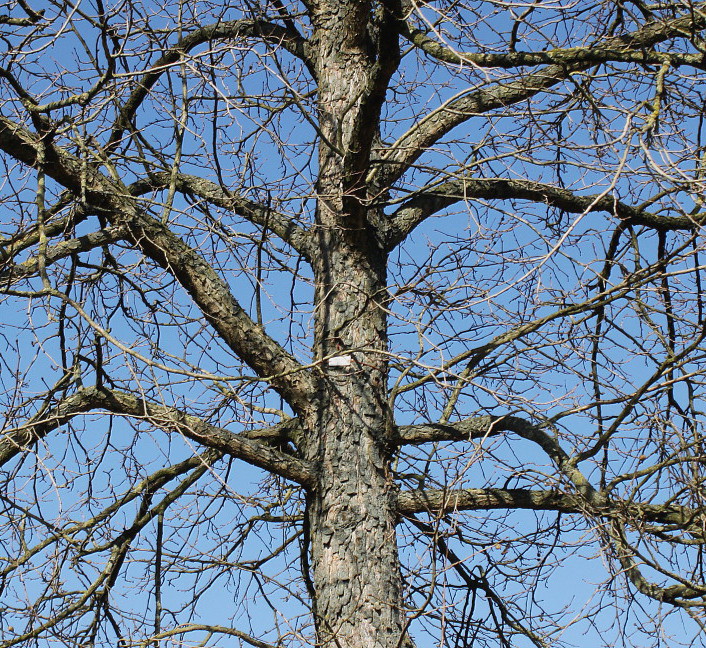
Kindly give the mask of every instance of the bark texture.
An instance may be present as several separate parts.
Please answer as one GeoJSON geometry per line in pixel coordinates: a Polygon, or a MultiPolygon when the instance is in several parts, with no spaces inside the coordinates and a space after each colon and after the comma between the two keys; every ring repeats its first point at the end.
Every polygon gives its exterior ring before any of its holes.
{"type": "Polygon", "coordinates": [[[341,648],[395,648],[405,644],[399,567],[395,537],[396,499],[390,464],[392,423],[386,403],[387,364],[386,311],[386,256],[374,224],[363,182],[384,92],[385,76],[384,58],[367,29],[372,2],[317,2],[315,13],[316,71],[318,77],[321,135],[317,217],[317,236],[320,252],[314,263],[316,282],[316,353],[323,366],[317,406],[306,426],[306,458],[318,468],[318,481],[309,498],[308,517],[316,608],[317,633],[320,645],[341,648]]]}

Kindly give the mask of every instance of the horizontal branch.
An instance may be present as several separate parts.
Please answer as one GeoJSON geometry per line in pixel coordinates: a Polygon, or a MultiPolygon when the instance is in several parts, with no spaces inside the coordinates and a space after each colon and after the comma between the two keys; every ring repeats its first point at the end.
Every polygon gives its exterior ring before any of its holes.
{"type": "Polygon", "coordinates": [[[515,416],[497,416],[483,415],[464,419],[456,423],[450,424],[431,423],[427,424],[405,425],[397,427],[396,441],[398,445],[408,444],[413,445],[430,442],[441,441],[460,441],[484,438],[494,436],[502,432],[509,431],[528,434],[537,427],[526,420],[515,416]]]}
{"type": "Polygon", "coordinates": [[[461,52],[433,38],[426,32],[414,27],[406,20],[402,30],[402,35],[426,54],[440,61],[454,65],[507,69],[545,65],[558,65],[597,64],[610,62],[621,63],[636,63],[644,65],[659,65],[667,63],[675,67],[688,66],[703,69],[706,64],[706,54],[696,53],[662,52],[654,50],[608,47],[597,45],[570,47],[559,47],[539,52],[519,51],[511,51],[499,53],[461,52]]]}
{"type": "Polygon", "coordinates": [[[398,509],[401,514],[407,515],[424,512],[442,513],[465,510],[522,509],[559,511],[569,513],[577,513],[586,510],[586,502],[578,495],[549,491],[487,488],[486,489],[401,491],[398,495],[398,509]]]}
{"type": "Polygon", "coordinates": [[[266,437],[265,431],[256,431],[250,434],[236,434],[223,428],[212,425],[193,415],[188,414],[176,408],[157,404],[124,392],[93,387],[88,387],[61,401],[54,408],[46,408],[24,425],[0,437],[0,465],[27,450],[50,433],[69,422],[74,416],[100,410],[145,420],[167,432],[177,432],[200,445],[214,449],[306,486],[313,482],[313,471],[307,462],[278,450],[255,438],[266,437]]]}
{"type": "Polygon", "coordinates": [[[141,211],[137,201],[124,186],[106,177],[93,167],[84,165],[81,160],[4,117],[0,117],[0,149],[13,158],[35,169],[40,165],[40,148],[45,147],[42,171],[78,196],[82,196],[89,207],[102,214],[115,226],[125,228],[127,239],[149,258],[170,273],[188,293],[214,329],[239,358],[252,368],[260,378],[269,382],[296,411],[301,412],[309,408],[315,389],[314,380],[298,361],[266,333],[263,327],[254,322],[236,300],[225,282],[205,259],[164,224],[141,211]]]}
{"type": "Polygon", "coordinates": [[[511,432],[539,446],[551,460],[561,473],[571,482],[583,499],[595,505],[599,505],[601,501],[600,495],[578,468],[575,463],[561,446],[557,439],[540,426],[520,417],[510,415],[502,416],[481,415],[483,416],[470,417],[454,423],[409,425],[397,427],[397,441],[398,445],[446,441],[459,441],[481,439],[497,435],[503,432],[511,432]]]}
{"type": "Polygon", "coordinates": [[[0,15],[0,24],[5,24],[17,26],[33,26],[43,20],[45,14],[45,10],[34,11],[27,3],[22,0],[20,0],[19,5],[28,17],[22,18],[11,17],[5,14],[0,15]]]}
{"type": "Polygon", "coordinates": [[[13,18],[6,14],[2,14],[0,17],[0,25],[23,26],[33,26],[37,21],[30,18],[13,18]]]}
{"type": "Polygon", "coordinates": [[[195,196],[211,204],[231,211],[251,222],[269,230],[290,245],[308,260],[312,259],[315,252],[309,233],[294,222],[289,217],[262,204],[231,193],[222,187],[208,180],[191,175],[179,173],[174,178],[170,172],[152,173],[148,179],[133,183],[129,188],[133,195],[141,195],[151,190],[168,188],[173,181],[176,191],[195,196]]]}
{"type": "MultiPolygon", "coordinates": [[[[55,203],[46,209],[41,234],[48,239],[59,236],[64,236],[75,229],[80,223],[85,222],[90,215],[81,205],[72,204],[75,200],[73,194],[69,191],[64,191],[55,203]],[[70,205],[73,209],[64,211],[70,205]]],[[[40,239],[40,230],[39,223],[35,220],[24,227],[16,230],[6,237],[0,237],[0,260],[4,260],[23,251],[37,244],[40,239]]]]}
{"type": "MultiPolygon", "coordinates": [[[[475,87],[451,99],[425,116],[382,153],[381,163],[368,177],[368,182],[379,187],[390,187],[425,152],[449,132],[475,115],[480,115],[525,101],[567,79],[572,75],[590,68],[595,62],[583,60],[572,64],[562,63],[551,64],[515,80],[501,81],[487,87],[475,87]]],[[[684,15],[668,20],[654,20],[627,34],[605,38],[591,45],[596,50],[641,50],[678,36],[687,36],[706,27],[706,3],[700,3],[684,15]]]]}
{"type": "Polygon", "coordinates": [[[582,195],[558,186],[526,180],[498,178],[469,178],[456,179],[422,190],[398,208],[391,218],[388,233],[388,240],[391,248],[403,241],[411,231],[427,218],[460,201],[476,199],[497,200],[525,200],[559,208],[570,213],[607,212],[632,225],[642,225],[659,231],[692,230],[701,226],[706,215],[665,217],[625,203],[609,195],[582,195]]]}
{"type": "MultiPolygon", "coordinates": [[[[544,434],[539,427],[520,417],[508,415],[502,416],[481,415],[464,419],[455,423],[431,423],[395,426],[393,440],[394,445],[417,445],[430,442],[449,441],[467,441],[495,436],[503,432],[513,432],[528,438],[535,434],[544,434]]],[[[293,417],[270,427],[257,430],[249,430],[243,433],[250,438],[271,442],[281,442],[287,440],[295,442],[303,432],[300,418],[293,417]]]]}
{"type": "Polygon", "coordinates": [[[421,512],[442,513],[453,511],[491,510],[500,509],[542,510],[566,513],[580,513],[595,517],[607,518],[640,524],[647,522],[670,526],[670,530],[683,529],[706,543],[706,532],[703,527],[706,517],[702,511],[676,505],[647,504],[614,499],[608,500],[604,495],[589,503],[583,495],[542,490],[486,488],[478,489],[402,491],[398,495],[398,509],[401,514],[408,515],[421,512]]]}

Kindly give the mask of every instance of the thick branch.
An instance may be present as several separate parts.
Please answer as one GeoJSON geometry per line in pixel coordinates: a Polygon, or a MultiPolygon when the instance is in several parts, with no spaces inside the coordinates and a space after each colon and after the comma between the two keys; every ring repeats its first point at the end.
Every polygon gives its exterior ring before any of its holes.
{"type": "Polygon", "coordinates": [[[538,445],[575,487],[584,500],[596,505],[601,504],[601,497],[563,449],[557,439],[547,433],[543,428],[517,416],[484,416],[471,417],[455,423],[400,426],[397,433],[398,444],[415,444],[438,441],[457,441],[486,438],[504,432],[512,432],[525,439],[538,445]]]}
{"type": "Polygon", "coordinates": [[[398,495],[398,509],[401,514],[407,515],[424,512],[444,513],[457,510],[523,509],[559,511],[567,513],[577,513],[585,510],[587,502],[577,495],[550,491],[488,488],[484,489],[402,491],[398,495]]]}
{"type": "Polygon", "coordinates": [[[308,42],[295,36],[289,29],[276,24],[263,21],[242,20],[220,22],[200,28],[184,37],[174,46],[165,52],[160,58],[142,77],[137,86],[123,105],[108,142],[108,150],[116,145],[131,122],[140,106],[162,74],[178,61],[180,57],[202,44],[217,40],[240,38],[258,38],[275,45],[280,46],[303,61],[312,75],[314,69],[310,59],[308,42]]]}
{"type": "MultiPolygon", "coordinates": [[[[313,379],[301,365],[248,316],[232,294],[224,281],[200,254],[177,236],[164,224],[142,212],[133,196],[123,187],[82,162],[62,149],[47,142],[43,169],[46,174],[77,195],[83,195],[90,207],[100,212],[116,226],[124,227],[129,238],[145,255],[170,272],[194,300],[212,326],[233,351],[263,379],[269,381],[296,411],[303,412],[310,406],[315,387],[313,379]]],[[[8,119],[0,117],[0,149],[26,165],[36,167],[39,159],[38,153],[41,143],[37,136],[8,119]]]]}
{"type": "Polygon", "coordinates": [[[510,69],[518,67],[533,67],[541,65],[557,65],[598,64],[610,62],[623,63],[636,63],[644,65],[659,65],[667,62],[674,67],[687,66],[703,69],[706,64],[706,55],[701,53],[663,52],[645,49],[635,49],[595,46],[561,47],[538,52],[520,51],[510,51],[501,53],[459,52],[431,37],[426,32],[411,25],[409,21],[405,21],[401,31],[402,35],[426,54],[440,61],[454,65],[490,68],[510,69]]]}
{"type": "Polygon", "coordinates": [[[451,511],[509,509],[542,510],[566,513],[582,513],[592,516],[624,521],[632,520],[640,524],[646,522],[670,525],[671,529],[684,529],[701,541],[706,541],[704,526],[706,519],[701,511],[680,506],[638,503],[619,500],[609,500],[603,496],[596,498],[596,502],[590,505],[582,495],[540,490],[487,488],[478,489],[401,491],[398,495],[398,511],[404,515],[424,512],[443,513],[451,511]]]}
{"type": "MultiPolygon", "coordinates": [[[[380,187],[388,187],[401,177],[415,160],[453,129],[475,115],[483,114],[527,100],[539,93],[561,83],[573,74],[590,68],[594,63],[590,61],[582,61],[572,64],[552,64],[514,81],[500,82],[486,88],[473,88],[450,100],[421,119],[383,153],[380,167],[368,176],[368,182],[380,187]]],[[[691,34],[696,29],[703,29],[706,25],[706,4],[700,3],[686,15],[669,20],[653,21],[630,33],[621,36],[604,38],[592,46],[597,50],[630,50],[646,48],[677,36],[691,34]]]]}
{"type": "Polygon", "coordinates": [[[219,450],[227,454],[306,486],[313,484],[312,470],[307,462],[272,448],[265,444],[207,423],[198,417],[187,414],[175,408],[154,404],[126,393],[115,391],[104,391],[102,407],[111,412],[146,418],[152,423],[165,430],[173,430],[202,445],[219,450]]]}
{"type": "MultiPolygon", "coordinates": [[[[638,550],[630,545],[626,539],[624,529],[620,521],[614,520],[606,529],[607,537],[615,544],[615,551],[624,573],[639,592],[655,600],[683,606],[688,600],[701,599],[697,605],[702,605],[706,598],[706,590],[701,583],[696,588],[679,578],[680,583],[667,586],[662,586],[648,580],[643,574],[640,565],[646,564],[674,579],[674,575],[640,554],[638,550]]],[[[704,530],[702,521],[699,538],[704,539],[704,530]]]]}
{"type": "MultiPolygon", "coordinates": [[[[45,410],[24,425],[0,438],[0,465],[2,465],[78,415],[97,410],[105,410],[113,414],[119,414],[147,420],[159,428],[169,432],[177,432],[206,447],[215,449],[306,486],[313,482],[312,470],[307,462],[277,450],[244,434],[236,434],[225,429],[209,424],[198,417],[187,414],[175,408],[153,403],[124,392],[91,387],[84,389],[60,402],[56,407],[45,410]]],[[[261,438],[265,436],[264,431],[255,431],[252,436],[261,438]]]]}
{"type": "Polygon", "coordinates": [[[0,24],[6,24],[18,26],[29,26],[37,24],[44,18],[45,12],[44,10],[36,11],[31,8],[24,0],[20,0],[18,3],[20,7],[28,17],[22,18],[11,17],[4,14],[0,16],[0,24]]]}
{"type": "Polygon", "coordinates": [[[570,190],[556,186],[527,180],[496,178],[458,178],[451,181],[423,190],[401,206],[392,216],[388,235],[389,245],[393,247],[403,241],[412,230],[427,218],[460,201],[470,199],[507,200],[525,200],[559,208],[570,213],[597,212],[607,212],[632,225],[642,225],[659,231],[692,230],[701,225],[705,215],[665,217],[625,203],[606,195],[580,195],[570,190]]]}
{"type": "Polygon", "coordinates": [[[231,211],[253,223],[266,228],[274,233],[304,256],[309,261],[315,253],[309,233],[291,220],[287,215],[271,210],[267,206],[231,193],[213,182],[189,174],[177,174],[175,178],[168,171],[150,175],[149,179],[133,183],[129,188],[133,195],[141,195],[151,190],[166,188],[174,181],[176,191],[193,195],[214,205],[231,211]]]}
{"type": "Polygon", "coordinates": [[[409,444],[413,445],[437,441],[458,441],[478,439],[494,436],[502,432],[509,431],[527,434],[536,427],[524,419],[514,416],[498,416],[482,415],[484,416],[471,417],[452,424],[437,424],[433,423],[413,425],[406,425],[397,427],[397,441],[398,445],[409,444]]]}

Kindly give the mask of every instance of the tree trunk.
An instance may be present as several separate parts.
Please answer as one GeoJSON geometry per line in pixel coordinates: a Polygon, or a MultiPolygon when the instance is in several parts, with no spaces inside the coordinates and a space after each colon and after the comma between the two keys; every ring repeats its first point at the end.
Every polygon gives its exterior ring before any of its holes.
{"type": "Polygon", "coordinates": [[[318,645],[340,648],[396,648],[406,645],[399,562],[395,535],[396,515],[389,435],[392,426],[387,404],[386,255],[373,222],[363,181],[368,165],[380,101],[375,94],[381,72],[366,29],[372,6],[368,2],[331,0],[316,3],[315,32],[321,132],[316,224],[320,252],[314,267],[316,280],[315,349],[323,368],[319,398],[307,424],[306,456],[320,467],[315,488],[309,494],[308,516],[318,645]]]}
{"type": "Polygon", "coordinates": [[[395,534],[396,511],[388,439],[390,423],[385,400],[386,358],[376,351],[386,347],[381,277],[375,276],[356,258],[337,249],[329,258],[333,259],[330,283],[326,282],[319,292],[328,294],[317,317],[317,328],[326,357],[338,352],[338,358],[350,358],[350,366],[339,367],[326,365],[316,423],[312,422],[308,456],[320,469],[317,485],[309,500],[308,515],[316,606],[315,610],[318,638],[321,645],[342,648],[396,648],[402,645],[404,616],[401,610],[400,575],[395,534]]]}

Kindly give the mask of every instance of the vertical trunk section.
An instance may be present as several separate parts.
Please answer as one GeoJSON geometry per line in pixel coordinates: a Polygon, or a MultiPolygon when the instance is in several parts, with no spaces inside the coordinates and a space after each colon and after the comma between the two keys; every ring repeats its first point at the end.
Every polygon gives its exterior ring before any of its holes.
{"type": "Polygon", "coordinates": [[[387,406],[386,257],[368,207],[363,179],[369,164],[370,148],[377,126],[388,71],[382,70],[369,30],[373,3],[357,0],[314,0],[314,36],[319,92],[319,121],[321,130],[317,211],[317,231],[320,253],[314,264],[316,283],[315,343],[318,360],[336,357],[349,364],[342,366],[323,361],[319,399],[307,420],[304,452],[320,469],[316,486],[309,495],[308,517],[315,602],[315,614],[319,645],[326,648],[398,648],[407,646],[395,530],[396,515],[389,440],[391,421],[387,406]]]}
{"type": "Polygon", "coordinates": [[[339,648],[396,648],[403,645],[404,615],[401,609],[400,576],[395,532],[396,512],[388,442],[389,418],[385,400],[386,358],[377,351],[386,349],[383,286],[380,275],[374,276],[363,260],[337,250],[332,255],[335,268],[321,293],[319,327],[324,353],[352,358],[348,367],[326,367],[317,419],[309,446],[309,458],[320,467],[318,485],[310,497],[308,509],[318,638],[321,645],[339,648]]]}

